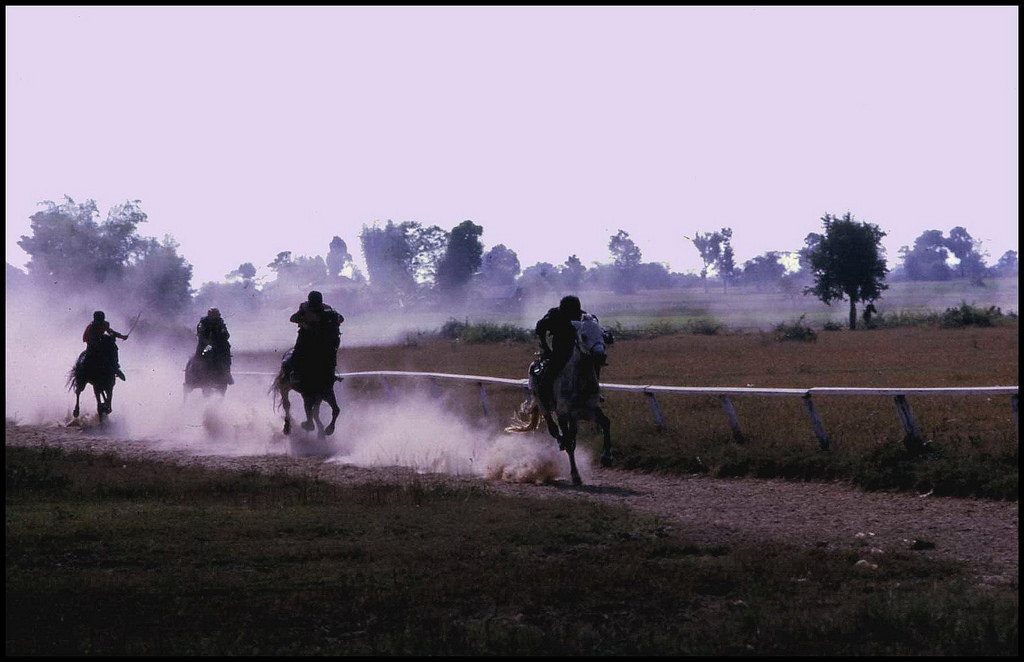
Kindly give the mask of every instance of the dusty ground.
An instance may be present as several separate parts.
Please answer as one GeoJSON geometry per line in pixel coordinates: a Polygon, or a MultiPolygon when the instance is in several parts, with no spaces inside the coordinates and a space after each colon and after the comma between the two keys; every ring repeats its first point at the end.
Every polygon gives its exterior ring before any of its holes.
{"type": "Polygon", "coordinates": [[[320,458],[270,455],[236,457],[192,455],[186,452],[153,450],[153,442],[107,437],[79,429],[7,425],[6,444],[10,446],[52,446],[96,452],[113,452],[124,456],[226,469],[297,473],[332,481],[355,482],[435,481],[477,486],[500,493],[534,498],[589,499],[651,513],[666,520],[694,542],[706,544],[754,543],[769,539],[812,547],[862,550],[867,558],[871,547],[882,550],[879,558],[894,550],[908,548],[910,540],[921,539],[934,543],[936,548],[918,552],[929,557],[965,561],[985,583],[1016,583],[1018,576],[1018,502],[932,497],[901,493],[864,492],[840,483],[804,483],[748,479],[722,480],[702,476],[682,477],[595,468],[589,484],[579,489],[563,482],[545,485],[517,484],[435,474],[418,476],[409,468],[361,468],[325,462],[320,458]]]}

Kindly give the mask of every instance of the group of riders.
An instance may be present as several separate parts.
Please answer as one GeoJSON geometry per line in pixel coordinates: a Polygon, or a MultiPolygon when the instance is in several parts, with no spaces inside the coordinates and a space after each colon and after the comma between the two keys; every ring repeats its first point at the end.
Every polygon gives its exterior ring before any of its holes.
{"type": "MultiPolygon", "coordinates": [[[[285,355],[283,366],[286,374],[296,372],[307,374],[314,372],[326,374],[333,380],[340,341],[340,327],[345,318],[332,307],[324,303],[322,293],[312,290],[289,321],[299,327],[294,349],[285,355]]],[[[558,306],[550,309],[536,324],[535,331],[540,343],[541,357],[535,364],[539,379],[539,397],[549,407],[553,399],[553,383],[572,357],[576,341],[576,330],[572,323],[581,321],[586,314],[578,297],[571,295],[562,298],[558,306]]],[[[121,381],[126,379],[119,363],[116,339],[128,340],[129,334],[122,334],[112,329],[103,312],[97,310],[82,337],[87,346],[78,362],[108,366],[121,381]]],[[[234,383],[230,373],[231,359],[230,334],[219,310],[211,307],[196,327],[197,345],[195,355],[197,359],[207,354],[229,384],[234,383]]]]}

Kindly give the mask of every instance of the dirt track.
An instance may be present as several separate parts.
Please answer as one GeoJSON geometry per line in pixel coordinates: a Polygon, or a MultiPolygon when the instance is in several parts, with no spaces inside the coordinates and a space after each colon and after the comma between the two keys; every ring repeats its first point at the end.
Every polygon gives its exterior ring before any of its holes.
{"type": "Polygon", "coordinates": [[[579,488],[561,482],[548,485],[515,484],[435,474],[418,476],[407,468],[360,468],[306,458],[272,455],[233,457],[190,454],[186,452],[153,450],[151,442],[101,436],[69,428],[7,426],[7,446],[58,446],[96,452],[114,452],[125,456],[215,468],[294,472],[333,481],[368,482],[412,480],[476,485],[499,493],[535,498],[588,499],[631,508],[661,516],[689,539],[706,545],[775,540],[791,544],[842,549],[882,550],[876,560],[895,550],[908,549],[908,540],[921,539],[934,543],[935,549],[917,552],[929,557],[962,561],[970,565],[984,583],[1017,583],[1018,574],[1018,502],[935,497],[901,493],[864,492],[840,483],[799,483],[771,480],[738,479],[732,480],[658,475],[595,468],[589,485],[579,488]]]}

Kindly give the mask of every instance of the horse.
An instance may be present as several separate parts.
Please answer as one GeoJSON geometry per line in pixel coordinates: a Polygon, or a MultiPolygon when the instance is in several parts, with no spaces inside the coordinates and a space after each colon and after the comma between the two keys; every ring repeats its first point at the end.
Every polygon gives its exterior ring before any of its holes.
{"type": "Polygon", "coordinates": [[[537,430],[542,414],[549,432],[558,442],[560,450],[564,450],[569,456],[571,475],[574,485],[582,485],[574,456],[579,420],[593,420],[603,433],[603,451],[600,459],[602,466],[612,466],[610,420],[601,409],[597,369],[606,363],[606,333],[593,316],[585,315],[582,320],[572,322],[577,334],[572,356],[560,374],[555,378],[553,390],[555,398],[554,407],[550,409],[539,395],[539,389],[542,365],[540,360],[534,360],[529,369],[529,395],[520,408],[512,425],[506,428],[506,432],[524,432],[537,430]]]}
{"type": "Polygon", "coordinates": [[[340,410],[334,391],[334,383],[342,380],[333,373],[334,362],[327,356],[309,356],[303,361],[296,361],[294,366],[289,365],[294,349],[286,352],[282,359],[282,365],[271,386],[276,410],[279,400],[283,406],[285,415],[283,434],[288,435],[291,431],[290,403],[288,393],[293,390],[302,396],[306,417],[301,426],[305,431],[311,431],[316,427],[319,437],[332,436],[340,410]],[[325,400],[332,409],[332,417],[330,423],[325,427],[319,417],[320,406],[325,400]]]}
{"type": "MultiPolygon", "coordinates": [[[[82,352],[69,373],[67,380],[68,390],[75,392],[76,402],[73,415],[76,419],[80,414],[80,396],[87,384],[92,384],[97,402],[97,412],[101,421],[112,412],[112,397],[116,376],[114,362],[111,349],[107,348],[91,352],[87,350],[82,352]]],[[[108,338],[105,342],[113,344],[114,338],[108,338]]]]}
{"type": "Polygon", "coordinates": [[[212,345],[207,344],[199,355],[193,355],[189,358],[185,370],[185,381],[183,387],[183,393],[186,398],[191,391],[200,388],[205,397],[215,390],[224,396],[228,385],[233,382],[230,378],[230,371],[222,352],[214,349],[212,345]]]}

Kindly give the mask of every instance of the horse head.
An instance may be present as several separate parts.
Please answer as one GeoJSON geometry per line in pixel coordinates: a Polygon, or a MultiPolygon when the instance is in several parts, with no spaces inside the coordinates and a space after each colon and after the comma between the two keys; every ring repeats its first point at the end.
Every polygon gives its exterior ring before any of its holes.
{"type": "Polygon", "coordinates": [[[602,366],[606,365],[607,357],[605,339],[605,332],[596,319],[590,315],[584,315],[581,320],[572,322],[577,334],[576,346],[582,356],[594,360],[596,365],[602,366]]]}

